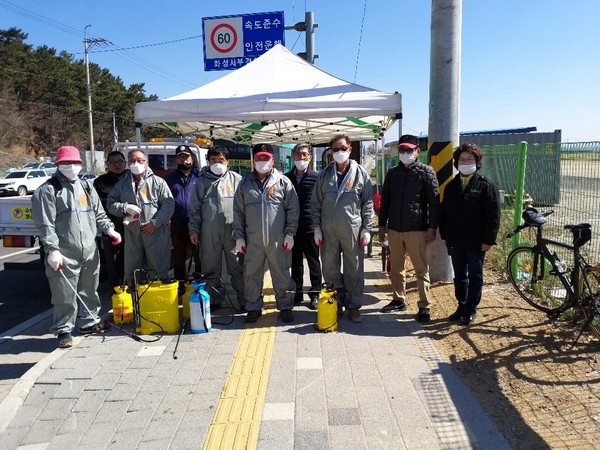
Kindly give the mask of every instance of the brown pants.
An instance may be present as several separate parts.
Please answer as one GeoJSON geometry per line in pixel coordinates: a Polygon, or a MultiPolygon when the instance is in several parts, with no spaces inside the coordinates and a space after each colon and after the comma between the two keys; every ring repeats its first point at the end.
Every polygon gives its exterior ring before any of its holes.
{"type": "Polygon", "coordinates": [[[425,241],[426,231],[397,232],[388,228],[388,241],[391,254],[391,281],[393,292],[393,299],[402,301],[406,301],[406,277],[405,260],[407,253],[414,268],[417,281],[417,286],[419,294],[419,299],[417,303],[419,308],[429,308],[430,303],[429,299],[430,283],[426,253],[427,245],[425,241]]]}

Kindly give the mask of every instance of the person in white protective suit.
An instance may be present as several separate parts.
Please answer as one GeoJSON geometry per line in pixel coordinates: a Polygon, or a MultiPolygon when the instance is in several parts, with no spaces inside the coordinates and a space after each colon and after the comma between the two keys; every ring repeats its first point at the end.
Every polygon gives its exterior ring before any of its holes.
{"type": "Polygon", "coordinates": [[[253,147],[254,171],[240,183],[234,199],[234,212],[233,233],[236,240],[236,253],[245,253],[244,276],[244,288],[245,306],[247,311],[246,322],[253,323],[262,315],[263,297],[262,292],[266,261],[270,270],[278,308],[283,322],[289,323],[293,321],[292,311],[294,294],[288,291],[295,291],[295,284],[290,275],[291,253],[298,224],[299,212],[298,198],[290,180],[274,168],[273,147],[269,144],[258,144],[253,147]]]}
{"type": "Polygon", "coordinates": [[[207,153],[209,165],[201,170],[194,190],[191,195],[191,207],[189,219],[190,242],[195,245],[199,245],[200,251],[200,263],[204,274],[207,278],[207,284],[215,289],[209,289],[212,310],[220,308],[225,294],[221,283],[216,278],[221,278],[223,255],[225,259],[227,271],[231,278],[231,284],[236,292],[238,303],[243,310],[244,304],[243,289],[244,291],[243,268],[234,252],[235,244],[232,227],[233,219],[233,207],[234,195],[242,179],[240,175],[228,169],[228,150],[224,147],[212,147],[207,153]]]}
{"type": "Polygon", "coordinates": [[[65,146],[58,149],[56,159],[57,170],[53,177],[37,189],[32,196],[32,218],[40,233],[40,239],[47,257],[45,263],[52,299],[54,319],[50,331],[58,336],[58,347],[67,348],[73,345],[71,334],[76,322],[78,308],[76,291],[82,303],[79,334],[87,334],[106,331],[111,327],[98,317],[101,305],[97,292],[100,266],[99,253],[95,241],[98,229],[110,236],[115,244],[121,243],[121,235],[114,230],[114,225],[107,216],[96,191],[86,180],[80,180],[77,175],[81,170],[83,161],[77,148],[70,146],[65,146]]]}
{"type": "Polygon", "coordinates": [[[362,305],[364,285],[364,247],[370,242],[371,236],[373,212],[373,198],[372,187],[368,173],[356,161],[349,159],[352,149],[350,139],[344,135],[338,135],[331,140],[330,145],[334,160],[330,165],[320,172],[314,188],[311,201],[315,243],[321,248],[321,256],[323,277],[325,282],[333,283],[335,288],[341,290],[339,307],[345,306],[349,313],[350,320],[357,323],[363,321],[359,309],[362,305]],[[343,276],[340,264],[343,257],[343,276]]]}
{"type": "Polygon", "coordinates": [[[169,279],[171,247],[169,222],[174,211],[175,203],[171,192],[165,180],[155,175],[147,164],[147,157],[145,153],[137,148],[128,153],[129,172],[116,184],[108,197],[108,206],[110,214],[126,217],[124,233],[125,250],[124,267],[124,276],[126,284],[133,286],[133,274],[136,269],[147,269],[151,276],[155,275],[161,279],[169,279]]]}

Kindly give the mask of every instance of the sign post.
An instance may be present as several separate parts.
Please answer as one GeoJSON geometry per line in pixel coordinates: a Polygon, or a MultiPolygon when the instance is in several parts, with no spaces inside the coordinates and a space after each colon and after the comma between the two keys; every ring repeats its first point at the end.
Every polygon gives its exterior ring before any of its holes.
{"type": "Polygon", "coordinates": [[[284,22],[283,11],[203,18],[204,56],[205,71],[224,70],[233,70],[245,65],[264,53],[277,44],[284,45],[284,22]]]}

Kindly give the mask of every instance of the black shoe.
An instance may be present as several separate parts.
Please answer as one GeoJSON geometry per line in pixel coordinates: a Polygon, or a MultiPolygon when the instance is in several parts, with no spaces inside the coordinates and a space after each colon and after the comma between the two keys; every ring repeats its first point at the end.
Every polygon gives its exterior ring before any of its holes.
{"type": "Polygon", "coordinates": [[[405,311],[407,307],[406,306],[405,302],[400,300],[392,300],[388,305],[384,306],[381,310],[381,312],[386,313],[396,311],[405,311]]]}
{"type": "Polygon", "coordinates": [[[60,333],[58,336],[58,347],[61,348],[69,348],[73,346],[73,341],[72,337],[70,333],[60,333]]]}
{"type": "Polygon", "coordinates": [[[84,335],[88,335],[94,333],[103,333],[111,329],[111,325],[101,320],[101,321],[94,325],[87,327],[80,327],[78,330],[79,334],[84,335]]]}
{"type": "Polygon", "coordinates": [[[417,313],[416,320],[421,323],[425,323],[430,322],[431,318],[430,317],[430,312],[429,308],[419,308],[418,315],[417,313]]]}
{"type": "Polygon", "coordinates": [[[471,324],[476,317],[477,314],[476,311],[469,314],[463,314],[461,318],[461,324],[467,326],[471,324]]]}
{"type": "Polygon", "coordinates": [[[252,310],[247,313],[245,321],[247,323],[255,323],[262,314],[262,310],[258,309],[260,310],[252,310]]]}
{"type": "Polygon", "coordinates": [[[281,320],[285,323],[289,323],[293,322],[293,314],[291,310],[284,310],[280,311],[281,320]]]}
{"type": "Polygon", "coordinates": [[[465,309],[464,305],[460,304],[459,305],[454,313],[451,314],[448,318],[449,321],[458,321],[463,315],[465,309]]]}
{"type": "Polygon", "coordinates": [[[313,296],[312,298],[311,296],[310,302],[308,306],[309,309],[313,310],[317,310],[318,302],[318,298],[317,296],[313,296]]]}

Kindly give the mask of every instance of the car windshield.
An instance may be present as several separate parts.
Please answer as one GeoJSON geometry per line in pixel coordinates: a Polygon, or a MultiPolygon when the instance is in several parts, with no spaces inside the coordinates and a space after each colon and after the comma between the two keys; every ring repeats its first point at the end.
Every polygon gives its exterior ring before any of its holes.
{"type": "Polygon", "coordinates": [[[22,166],[23,169],[28,168],[34,168],[38,167],[39,163],[35,162],[29,162],[31,163],[27,163],[22,166]]]}
{"type": "Polygon", "coordinates": [[[9,173],[6,177],[7,179],[12,178],[25,178],[27,173],[29,173],[26,171],[16,171],[9,173]]]}

